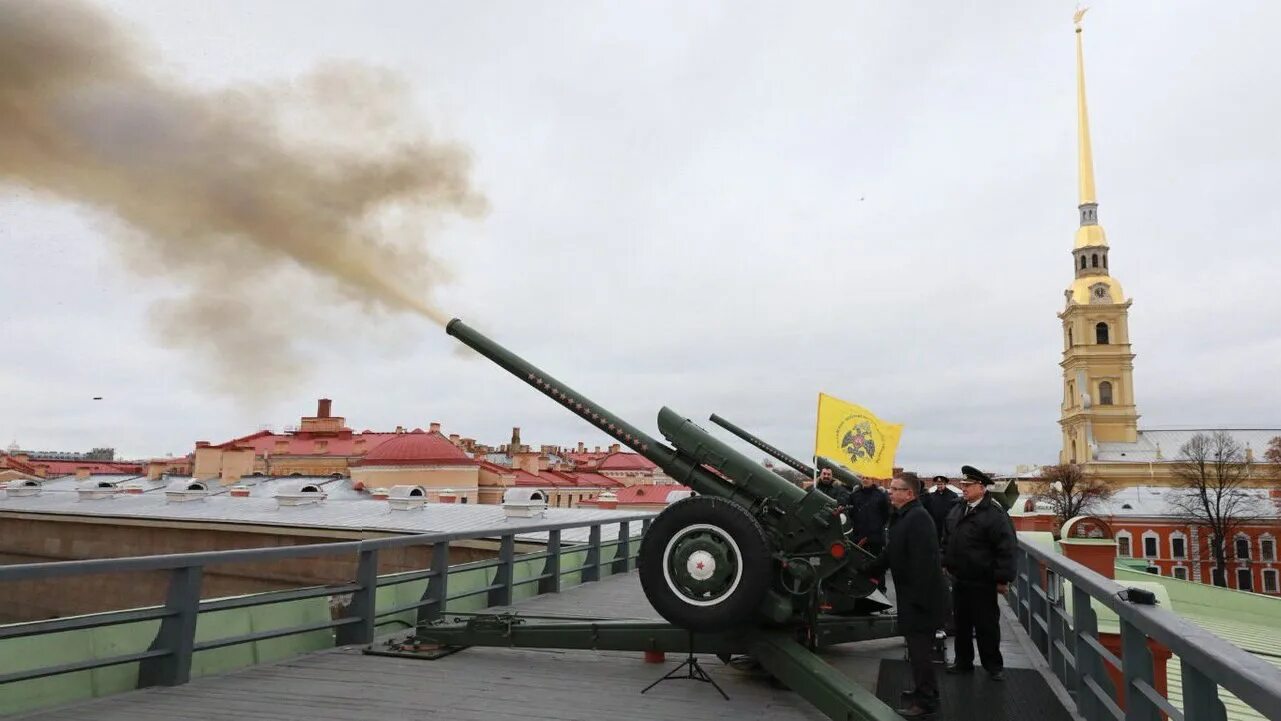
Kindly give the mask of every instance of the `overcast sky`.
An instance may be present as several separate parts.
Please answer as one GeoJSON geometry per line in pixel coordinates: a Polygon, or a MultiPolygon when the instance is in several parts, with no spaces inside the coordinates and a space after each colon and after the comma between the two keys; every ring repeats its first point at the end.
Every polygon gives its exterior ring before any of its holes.
{"type": "MultiPolygon", "coordinates": [[[[998,470],[1058,459],[1062,292],[1072,279],[1070,251],[1077,220],[1072,3],[962,3],[480,3],[119,0],[105,4],[157,50],[165,71],[201,88],[290,79],[335,58],[390,68],[408,79],[430,132],[471,149],[473,185],[489,200],[486,216],[450,221],[434,243],[455,275],[436,303],[648,431],[661,404],[700,420],[715,411],[803,458],[812,452],[816,395],[821,391],[856,402],[905,427],[897,464],[927,472],[956,472],[963,462],[998,470]]],[[[1281,64],[1274,49],[1281,3],[1098,2],[1084,21],[1100,219],[1111,241],[1111,269],[1135,303],[1130,314],[1136,396],[1143,427],[1281,427],[1281,295],[1276,292],[1281,222],[1281,64]]],[[[332,299],[300,296],[299,303],[332,303],[304,330],[311,367],[292,384],[252,400],[218,391],[187,354],[161,344],[147,319],[165,279],[141,275],[122,261],[97,210],[0,185],[0,444],[71,451],[108,444],[127,457],[188,453],[196,440],[220,441],[309,415],[322,395],[358,430],[427,425],[498,444],[520,425],[525,443],[608,443],[586,424],[486,361],[464,357],[439,327],[410,315],[368,319],[332,299]]]]}

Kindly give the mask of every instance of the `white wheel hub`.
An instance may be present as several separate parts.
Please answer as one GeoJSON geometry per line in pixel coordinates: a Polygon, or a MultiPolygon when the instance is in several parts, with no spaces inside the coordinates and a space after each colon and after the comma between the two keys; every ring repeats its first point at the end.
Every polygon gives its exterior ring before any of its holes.
{"type": "Polygon", "coordinates": [[[707,580],[714,574],[716,569],[716,562],[714,557],[710,553],[700,550],[691,554],[687,560],[686,569],[691,578],[701,581],[707,580]]]}

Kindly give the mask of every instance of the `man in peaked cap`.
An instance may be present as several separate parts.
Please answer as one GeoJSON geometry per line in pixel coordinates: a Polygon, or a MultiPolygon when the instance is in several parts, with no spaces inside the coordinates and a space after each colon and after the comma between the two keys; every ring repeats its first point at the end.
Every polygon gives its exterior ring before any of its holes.
{"type": "Polygon", "coordinates": [[[987,494],[993,480],[973,466],[962,466],[961,501],[955,504],[946,517],[943,564],[953,582],[953,609],[955,629],[954,663],[946,669],[949,673],[968,673],[974,670],[974,638],[977,642],[981,664],[993,680],[1003,680],[1003,660],[1000,650],[1000,615],[997,597],[1006,593],[1015,573],[1014,554],[1016,543],[1013,527],[1006,511],[987,494]]]}

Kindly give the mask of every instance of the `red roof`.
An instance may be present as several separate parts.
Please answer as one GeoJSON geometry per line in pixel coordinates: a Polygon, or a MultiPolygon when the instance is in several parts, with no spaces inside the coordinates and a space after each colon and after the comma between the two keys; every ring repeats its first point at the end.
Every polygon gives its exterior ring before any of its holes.
{"type": "Polygon", "coordinates": [[[596,470],[623,471],[633,470],[638,471],[647,471],[657,468],[655,464],[637,453],[621,452],[613,452],[604,457],[596,467],[596,470]]]}
{"type": "Polygon", "coordinates": [[[61,460],[33,460],[28,463],[33,467],[38,469],[43,468],[48,476],[58,476],[74,474],[77,470],[86,469],[93,474],[117,474],[140,475],[144,472],[142,464],[129,462],[115,461],[83,461],[61,460]]]}
{"type": "Polygon", "coordinates": [[[25,473],[29,475],[36,475],[36,471],[34,467],[28,463],[20,460],[7,453],[0,451],[0,468],[8,468],[25,473]]]}
{"type": "Polygon", "coordinates": [[[518,486],[557,487],[572,486],[574,483],[560,475],[551,473],[541,472],[537,475],[533,474],[521,469],[514,469],[515,477],[514,484],[518,486]]]}
{"type": "Polygon", "coordinates": [[[439,432],[418,432],[393,434],[393,438],[380,444],[358,461],[356,465],[441,465],[446,464],[469,465],[479,465],[478,461],[474,460],[439,432]]]}
{"type": "Polygon", "coordinates": [[[270,431],[261,431],[212,446],[216,448],[251,448],[256,455],[314,455],[320,453],[332,456],[353,456],[366,454],[387,441],[408,434],[366,432],[354,433],[348,429],[335,433],[300,432],[283,434],[277,434],[270,431]],[[317,441],[325,441],[324,451],[317,449],[317,441]]]}
{"type": "Polygon", "coordinates": [[[686,491],[691,490],[688,486],[672,484],[663,484],[655,485],[641,484],[620,489],[614,492],[617,497],[618,505],[633,504],[643,504],[666,503],[667,495],[674,491],[686,491]]]}
{"type": "Polygon", "coordinates": [[[576,485],[587,487],[610,488],[617,488],[623,485],[621,481],[593,472],[573,472],[575,473],[565,474],[571,476],[576,485]]]}

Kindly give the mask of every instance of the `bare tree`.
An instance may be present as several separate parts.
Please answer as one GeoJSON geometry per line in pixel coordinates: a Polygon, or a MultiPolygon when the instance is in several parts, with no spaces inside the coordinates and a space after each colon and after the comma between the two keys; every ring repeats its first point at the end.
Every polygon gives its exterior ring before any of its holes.
{"type": "Polygon", "coordinates": [[[1101,505],[1114,494],[1114,489],[1101,479],[1086,473],[1080,464],[1065,464],[1042,467],[1041,478],[1045,483],[1044,488],[1034,496],[1034,501],[1044,501],[1050,504],[1056,516],[1056,534],[1068,520],[1081,515],[1089,515],[1098,511],[1101,505]]]}
{"type": "Polygon", "coordinates": [[[1213,585],[1226,587],[1227,545],[1242,527],[1257,520],[1261,514],[1257,497],[1249,489],[1251,464],[1242,446],[1226,431],[1217,431],[1211,434],[1197,433],[1181,447],[1173,469],[1176,484],[1180,490],[1172,494],[1169,503],[1173,512],[1190,525],[1205,529],[1210,553],[1217,567],[1213,574],[1213,585]]]}

